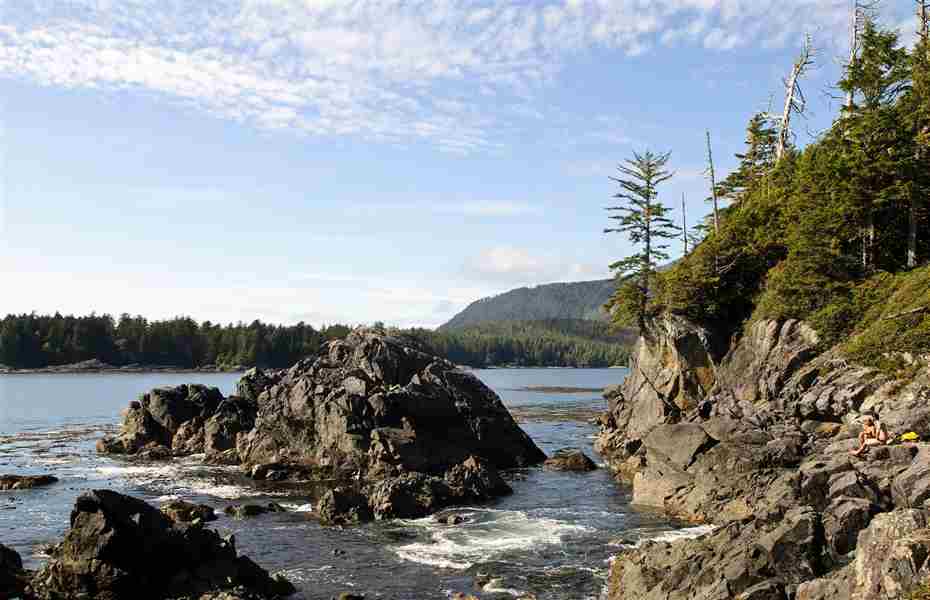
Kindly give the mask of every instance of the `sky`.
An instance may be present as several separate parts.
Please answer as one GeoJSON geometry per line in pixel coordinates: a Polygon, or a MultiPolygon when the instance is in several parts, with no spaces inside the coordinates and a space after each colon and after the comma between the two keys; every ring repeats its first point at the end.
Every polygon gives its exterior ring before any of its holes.
{"type": "MultiPolygon", "coordinates": [[[[536,2],[491,0],[0,0],[0,297],[0,313],[137,313],[154,319],[188,315],[200,320],[323,324],[384,322],[401,326],[437,326],[478,298],[526,285],[609,277],[608,265],[632,250],[622,235],[604,235],[617,164],[638,151],[670,152],[675,177],[659,192],[678,220],[683,193],[691,222],[708,212],[704,136],[710,130],[718,173],[731,169],[753,112],[780,110],[785,75],[808,32],[818,50],[817,67],[803,83],[809,103],[807,119],[797,123],[797,143],[803,144],[828,127],[838,107],[836,83],[847,46],[848,0],[541,0],[536,2]]],[[[913,39],[912,0],[884,0],[880,20],[913,39]]]]}

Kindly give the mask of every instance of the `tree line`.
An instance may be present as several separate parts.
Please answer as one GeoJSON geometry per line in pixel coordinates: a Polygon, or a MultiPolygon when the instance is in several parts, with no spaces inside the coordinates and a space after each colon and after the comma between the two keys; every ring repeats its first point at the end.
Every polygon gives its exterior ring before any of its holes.
{"type": "Polygon", "coordinates": [[[0,364],[15,368],[38,368],[68,364],[95,359],[114,366],[141,365],[193,368],[208,366],[228,367],[237,366],[287,367],[304,357],[315,353],[325,341],[346,336],[350,328],[343,325],[333,325],[318,329],[303,323],[290,326],[270,325],[257,320],[249,324],[215,324],[208,321],[198,323],[187,316],[161,321],[125,314],[116,319],[109,315],[67,316],[56,315],[23,314],[6,316],[0,324],[0,364]]]}
{"type": "Polygon", "coordinates": [[[437,354],[459,364],[475,367],[494,366],[545,367],[586,367],[593,368],[626,365],[635,336],[631,330],[612,331],[610,323],[576,319],[552,319],[537,321],[486,322],[454,330],[411,329],[404,332],[419,339],[437,354]]]}
{"type": "Polygon", "coordinates": [[[738,167],[720,182],[716,178],[708,133],[708,201],[713,202],[712,216],[695,228],[672,221],[669,205],[658,196],[660,187],[671,175],[668,153],[639,152],[620,166],[615,206],[607,208],[614,221],[606,231],[624,233],[637,247],[632,255],[614,263],[618,286],[608,305],[616,324],[645,324],[662,311],[676,312],[725,331],[736,332],[748,319],[808,319],[831,343],[862,329],[867,312],[905,287],[911,291],[899,297],[914,298],[914,318],[901,319],[896,344],[917,351],[930,349],[930,319],[921,320],[929,296],[926,264],[930,261],[930,33],[928,0],[916,1],[918,41],[912,49],[902,44],[899,32],[881,27],[873,10],[857,2],[851,20],[851,52],[836,87],[844,101],[831,126],[803,149],[792,144],[791,117],[805,113],[803,78],[818,55],[809,39],[788,73],[783,114],[754,114],[748,123],[745,150],[737,155],[738,167]],[[657,266],[679,238],[686,254],[670,268],[660,272],[657,266]]]}
{"type": "MultiPolygon", "coordinates": [[[[93,359],[115,366],[135,365],[184,368],[215,367],[248,367],[285,368],[306,357],[315,355],[325,342],[345,337],[351,330],[349,326],[337,324],[316,328],[304,323],[287,326],[273,325],[257,321],[224,325],[182,317],[161,321],[123,314],[118,319],[109,315],[67,316],[23,314],[6,316],[0,323],[0,365],[20,369],[65,365],[93,359]]],[[[533,366],[609,366],[626,362],[630,336],[610,333],[606,323],[566,320],[554,321],[484,324],[461,330],[439,332],[426,329],[391,330],[418,339],[439,355],[460,364],[478,367],[498,365],[533,366]]]]}

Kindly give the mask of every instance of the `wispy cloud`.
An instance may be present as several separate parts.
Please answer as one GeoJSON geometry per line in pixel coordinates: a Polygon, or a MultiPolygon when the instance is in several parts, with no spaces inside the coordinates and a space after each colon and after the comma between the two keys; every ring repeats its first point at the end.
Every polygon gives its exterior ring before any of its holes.
{"type": "Polygon", "coordinates": [[[116,1],[106,0],[25,0],[4,5],[4,25],[0,25],[0,76],[19,78],[51,86],[108,90],[143,90],[215,115],[270,130],[286,130],[313,136],[352,136],[389,143],[425,142],[458,154],[494,148],[501,126],[543,117],[536,109],[528,110],[527,99],[553,80],[568,59],[589,49],[604,48],[638,57],[658,45],[688,45],[726,51],[752,44],[785,45],[805,27],[838,32],[845,26],[845,0],[787,0],[777,3],[752,1],[662,0],[648,3],[630,0],[569,0],[547,4],[491,0],[477,7],[469,0],[422,1],[386,0],[218,0],[210,2],[147,0],[116,1]]]}

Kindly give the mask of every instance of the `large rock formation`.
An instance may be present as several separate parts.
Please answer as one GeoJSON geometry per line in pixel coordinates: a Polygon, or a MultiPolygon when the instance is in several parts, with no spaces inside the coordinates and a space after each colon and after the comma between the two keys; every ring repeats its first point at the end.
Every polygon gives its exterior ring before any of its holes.
{"type": "Polygon", "coordinates": [[[120,435],[99,441],[99,451],[152,456],[152,452],[183,454],[205,452],[209,460],[240,462],[257,479],[310,479],[320,476],[352,483],[354,493],[370,500],[370,510],[357,513],[380,518],[423,515],[452,503],[482,501],[510,491],[496,471],[530,465],[545,461],[545,456],[516,423],[497,395],[471,374],[420,349],[415,342],[360,329],[343,340],[328,343],[317,357],[303,360],[290,369],[266,374],[253,368],[239,383],[236,396],[224,399],[215,389],[189,386],[151,391],[129,407],[120,435]]]}
{"type": "Polygon", "coordinates": [[[238,397],[224,398],[217,388],[200,385],[186,384],[169,388],[157,388],[145,394],[137,401],[131,403],[125,414],[121,431],[116,437],[106,437],[97,442],[97,451],[104,453],[134,455],[150,458],[167,458],[173,455],[186,455],[206,452],[209,457],[235,446],[237,433],[251,429],[258,408],[254,401],[238,397]]]}
{"type": "Polygon", "coordinates": [[[721,526],[700,539],[666,545],[652,544],[617,556],[611,573],[611,598],[794,598],[849,598],[859,600],[897,597],[930,571],[923,568],[930,546],[923,509],[930,509],[930,445],[908,442],[876,448],[863,458],[849,456],[859,430],[858,420],[863,411],[876,412],[894,434],[911,430],[930,435],[930,368],[908,382],[893,382],[876,370],[849,365],[834,352],[817,353],[818,335],[803,322],[756,322],[721,356],[713,353],[713,344],[683,341],[713,339],[710,333],[678,317],[665,318],[638,343],[628,380],[612,396],[596,447],[619,477],[633,485],[634,502],[689,520],[721,526]],[[682,385],[688,379],[701,385],[682,385]]]}
{"type": "Polygon", "coordinates": [[[96,490],[78,497],[71,515],[71,526],[63,541],[52,550],[49,562],[33,576],[27,596],[46,600],[56,600],[62,598],[94,598],[98,600],[199,598],[226,591],[260,599],[279,598],[293,593],[294,589],[286,580],[272,577],[248,558],[237,554],[233,537],[223,539],[216,532],[195,524],[176,522],[143,501],[106,490],[96,490]]]}

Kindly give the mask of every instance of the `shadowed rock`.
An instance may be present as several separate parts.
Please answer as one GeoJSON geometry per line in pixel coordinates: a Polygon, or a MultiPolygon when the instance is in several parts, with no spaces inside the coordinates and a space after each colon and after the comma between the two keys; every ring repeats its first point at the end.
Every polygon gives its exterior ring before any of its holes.
{"type": "Polygon", "coordinates": [[[58,478],[50,475],[14,475],[0,475],[0,490],[11,490],[30,489],[50,485],[58,481],[58,478]]]}
{"type": "Polygon", "coordinates": [[[32,579],[32,591],[36,597],[46,600],[81,597],[109,600],[136,598],[143,600],[188,597],[194,598],[223,591],[242,592],[249,598],[273,599],[290,594],[295,589],[285,580],[274,578],[245,556],[237,555],[233,537],[223,539],[214,531],[195,525],[175,523],[160,511],[140,500],[106,490],[96,490],[78,497],[71,515],[71,526],[63,541],[53,549],[51,559],[32,579]]]}

